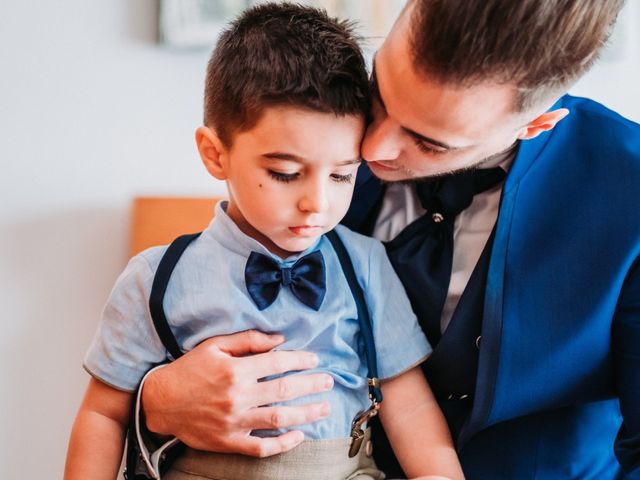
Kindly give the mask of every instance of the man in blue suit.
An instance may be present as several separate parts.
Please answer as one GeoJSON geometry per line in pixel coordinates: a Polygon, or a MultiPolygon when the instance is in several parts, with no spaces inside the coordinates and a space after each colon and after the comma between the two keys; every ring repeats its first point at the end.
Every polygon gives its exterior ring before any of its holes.
{"type": "MultiPolygon", "coordinates": [[[[387,241],[388,253],[409,294],[423,328],[436,349],[423,368],[447,418],[468,479],[588,479],[640,478],[640,211],[636,199],[640,186],[640,126],[592,101],[562,94],[593,64],[623,1],[619,0],[410,0],[374,61],[372,84],[375,99],[373,117],[361,150],[367,165],[360,169],[353,205],[344,221],[349,227],[387,241]]],[[[160,434],[174,435],[195,448],[263,456],[285,451],[295,446],[278,437],[265,439],[258,450],[248,448],[244,440],[251,429],[289,426],[318,419],[320,410],[316,405],[265,410],[258,406],[322,390],[322,386],[299,376],[257,383],[258,376],[308,368],[311,360],[302,352],[269,352],[281,339],[253,332],[209,340],[175,363],[151,373],[141,395],[149,429],[160,434]]],[[[379,465],[393,476],[401,475],[380,429],[376,430],[374,449],[379,465]]]]}

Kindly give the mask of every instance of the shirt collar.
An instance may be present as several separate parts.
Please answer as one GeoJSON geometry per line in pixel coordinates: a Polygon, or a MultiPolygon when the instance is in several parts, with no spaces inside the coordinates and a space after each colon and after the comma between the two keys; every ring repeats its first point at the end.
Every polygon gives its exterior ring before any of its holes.
{"type": "Polygon", "coordinates": [[[217,203],[215,210],[215,215],[203,234],[212,238],[226,249],[243,256],[248,257],[252,251],[266,255],[272,258],[280,264],[286,264],[293,263],[301,257],[320,248],[320,243],[323,237],[320,237],[313,245],[301,252],[298,252],[284,259],[272,253],[257,240],[245,234],[227,214],[228,201],[224,200],[217,203]]]}

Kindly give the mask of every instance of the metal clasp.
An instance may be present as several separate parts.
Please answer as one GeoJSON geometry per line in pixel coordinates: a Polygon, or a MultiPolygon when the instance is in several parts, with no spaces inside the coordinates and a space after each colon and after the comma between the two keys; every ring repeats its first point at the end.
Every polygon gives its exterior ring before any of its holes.
{"type": "Polygon", "coordinates": [[[364,433],[362,426],[371,418],[377,415],[380,406],[374,399],[370,408],[360,412],[356,415],[352,422],[351,434],[352,440],[349,451],[349,459],[357,455],[360,449],[364,439],[364,433]]]}

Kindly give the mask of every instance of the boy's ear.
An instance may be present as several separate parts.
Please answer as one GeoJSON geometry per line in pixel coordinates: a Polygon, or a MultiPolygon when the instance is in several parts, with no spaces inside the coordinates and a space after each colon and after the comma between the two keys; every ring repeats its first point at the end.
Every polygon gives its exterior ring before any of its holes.
{"type": "Polygon", "coordinates": [[[525,140],[532,139],[544,132],[550,130],[556,126],[556,124],[570,113],[568,109],[564,108],[562,108],[552,111],[546,112],[531,121],[531,122],[521,129],[518,135],[518,139],[525,140]]]}
{"type": "Polygon", "coordinates": [[[217,134],[210,127],[202,126],[197,129],[195,134],[196,144],[204,166],[211,175],[220,180],[226,180],[227,176],[227,150],[217,134]]]}

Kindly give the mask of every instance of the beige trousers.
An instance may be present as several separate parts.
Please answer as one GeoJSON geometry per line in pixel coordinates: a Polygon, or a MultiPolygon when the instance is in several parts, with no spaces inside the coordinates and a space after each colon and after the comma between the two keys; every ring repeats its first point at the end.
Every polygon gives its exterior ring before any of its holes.
{"type": "Polygon", "coordinates": [[[162,478],[164,480],[298,480],[384,480],[384,474],[378,470],[371,455],[370,431],[366,430],[364,441],[357,456],[349,459],[348,454],[351,438],[306,441],[290,451],[274,456],[261,459],[235,454],[222,454],[199,451],[187,448],[185,452],[162,478]]]}

